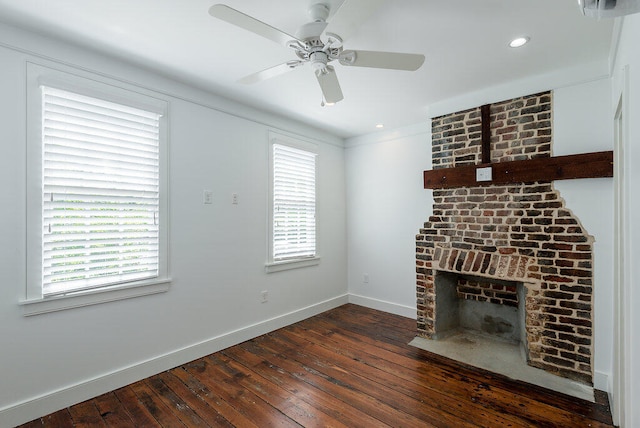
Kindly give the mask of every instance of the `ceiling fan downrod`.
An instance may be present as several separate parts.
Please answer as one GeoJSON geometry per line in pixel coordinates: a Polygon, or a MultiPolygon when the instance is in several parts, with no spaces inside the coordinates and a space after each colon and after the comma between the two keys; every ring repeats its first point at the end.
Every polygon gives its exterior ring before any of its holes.
{"type": "Polygon", "coordinates": [[[317,3],[310,6],[308,13],[312,21],[317,22],[325,22],[329,16],[330,8],[325,4],[317,3]]]}

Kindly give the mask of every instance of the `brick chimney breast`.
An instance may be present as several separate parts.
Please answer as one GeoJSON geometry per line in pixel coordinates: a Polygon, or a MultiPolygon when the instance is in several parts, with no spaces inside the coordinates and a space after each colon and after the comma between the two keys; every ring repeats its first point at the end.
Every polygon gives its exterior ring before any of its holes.
{"type": "MultiPolygon", "coordinates": [[[[457,292],[459,298],[517,306],[518,297],[515,286],[504,282],[521,283],[524,287],[525,327],[529,364],[567,378],[592,384],[593,309],[593,238],[585,231],[578,218],[568,209],[552,182],[527,183],[433,190],[433,214],[416,236],[416,250],[418,334],[431,339],[437,335],[434,322],[437,310],[434,279],[439,272],[459,273],[457,292]]],[[[491,104],[491,163],[547,157],[552,155],[552,92],[546,92],[491,104]]],[[[481,122],[480,107],[432,118],[432,160],[434,169],[481,164],[481,122]]]]}

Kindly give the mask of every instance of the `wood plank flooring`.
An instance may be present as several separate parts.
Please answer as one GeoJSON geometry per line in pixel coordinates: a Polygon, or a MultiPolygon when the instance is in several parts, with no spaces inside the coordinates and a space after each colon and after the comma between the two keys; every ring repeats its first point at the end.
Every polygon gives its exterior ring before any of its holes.
{"type": "Polygon", "coordinates": [[[606,395],[598,392],[597,403],[591,403],[461,364],[407,345],[415,334],[415,321],[401,317],[349,304],[176,368],[28,423],[24,427],[337,427],[612,427],[606,395]]]}

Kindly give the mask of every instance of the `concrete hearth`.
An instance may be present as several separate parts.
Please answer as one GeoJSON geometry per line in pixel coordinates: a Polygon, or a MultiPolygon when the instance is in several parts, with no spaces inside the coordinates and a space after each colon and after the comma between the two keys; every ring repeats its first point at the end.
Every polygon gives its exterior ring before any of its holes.
{"type": "Polygon", "coordinates": [[[522,381],[593,402],[595,401],[593,388],[583,383],[557,376],[540,369],[529,366],[520,346],[510,341],[506,341],[492,336],[482,335],[476,332],[460,331],[440,340],[433,340],[420,337],[416,337],[410,342],[412,346],[476,367],[500,374],[509,378],[522,381]]]}

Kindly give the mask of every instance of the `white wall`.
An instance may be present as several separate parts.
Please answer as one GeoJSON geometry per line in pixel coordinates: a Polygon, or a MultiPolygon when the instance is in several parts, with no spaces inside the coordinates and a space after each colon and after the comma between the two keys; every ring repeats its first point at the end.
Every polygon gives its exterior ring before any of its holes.
{"type": "Polygon", "coordinates": [[[285,119],[253,110],[114,60],[0,25],[0,103],[2,155],[0,159],[0,232],[0,270],[4,273],[0,290],[0,426],[15,425],[255,336],[346,302],[346,221],[343,142],[338,138],[285,119]],[[27,61],[80,73],[96,73],[127,82],[169,101],[170,187],[170,270],[173,284],[167,293],[29,317],[24,317],[18,302],[25,294],[25,78],[27,61]],[[319,145],[319,241],[321,264],[313,267],[268,274],[263,269],[267,259],[268,133],[270,129],[303,136],[319,145]],[[213,190],[214,204],[202,205],[202,189],[213,190]],[[269,290],[269,303],[260,304],[260,291],[269,290]],[[231,205],[231,193],[239,193],[239,205],[231,205]]]}
{"type": "MultiPolygon", "coordinates": [[[[613,178],[601,178],[600,179],[560,180],[554,183],[569,208],[580,220],[587,232],[595,237],[594,250],[594,345],[595,349],[594,362],[594,384],[598,389],[607,391],[612,373],[613,351],[613,261],[614,243],[613,210],[613,178]]],[[[613,126],[610,103],[611,93],[610,79],[606,78],[583,84],[556,89],[554,93],[553,154],[557,156],[572,154],[613,150],[613,126]]]]}
{"type": "MultiPolygon", "coordinates": [[[[357,302],[415,317],[415,236],[432,211],[432,192],[423,189],[422,170],[431,169],[430,121],[425,117],[425,124],[386,133],[378,133],[346,140],[349,277],[349,292],[357,296],[357,302]],[[363,273],[369,273],[369,284],[363,283],[363,273]]],[[[612,362],[612,254],[613,185],[611,178],[556,182],[556,186],[567,203],[567,207],[576,213],[589,233],[595,237],[595,332],[594,379],[596,388],[607,391],[612,362]]],[[[554,93],[554,143],[556,155],[595,151],[612,150],[612,126],[609,120],[610,91],[608,79],[599,78],[588,83],[557,88],[554,93]]],[[[486,92],[484,100],[500,101],[499,95],[522,96],[531,92],[517,93],[518,85],[511,88],[496,88],[495,92],[486,92]]],[[[466,105],[456,98],[456,106],[463,109],[477,106],[477,95],[472,93],[466,105]]],[[[525,84],[521,88],[541,91],[546,89],[525,84]]]]}
{"type": "Polygon", "coordinates": [[[614,112],[621,95],[623,99],[625,122],[623,156],[625,176],[621,177],[627,192],[624,212],[627,222],[627,229],[624,236],[628,244],[623,256],[627,272],[620,285],[624,291],[622,300],[625,307],[623,322],[624,343],[622,349],[626,365],[624,376],[626,392],[623,396],[614,397],[622,406],[623,418],[619,421],[621,428],[640,427],[640,363],[640,300],[640,225],[637,221],[640,210],[640,194],[638,190],[640,183],[640,115],[640,49],[638,45],[640,38],[640,12],[624,18],[621,33],[613,67],[612,96],[612,112],[614,112]]]}
{"type": "Polygon", "coordinates": [[[412,318],[416,318],[415,236],[428,217],[433,202],[431,192],[423,189],[422,171],[431,168],[431,125],[426,121],[422,124],[388,132],[379,132],[348,140],[346,151],[348,231],[348,252],[349,262],[348,277],[350,301],[412,318]],[[364,282],[364,274],[368,274],[368,283],[364,282]]]}

